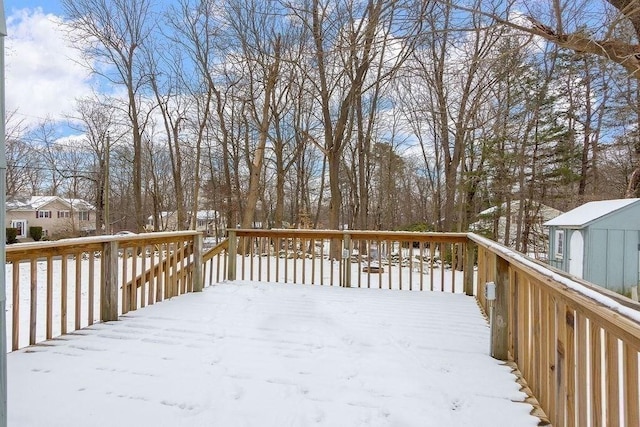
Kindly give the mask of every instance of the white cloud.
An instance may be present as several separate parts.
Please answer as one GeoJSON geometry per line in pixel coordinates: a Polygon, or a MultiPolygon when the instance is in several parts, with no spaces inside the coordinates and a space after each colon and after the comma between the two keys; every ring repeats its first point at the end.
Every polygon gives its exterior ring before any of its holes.
{"type": "Polygon", "coordinates": [[[73,111],[76,98],[89,95],[91,91],[91,79],[90,72],[78,63],[81,59],[81,53],[71,46],[65,38],[63,19],[55,15],[43,13],[42,8],[15,10],[7,19],[6,58],[6,111],[17,110],[18,116],[24,119],[26,125],[32,126],[47,117],[56,121],[62,120],[73,111]]]}

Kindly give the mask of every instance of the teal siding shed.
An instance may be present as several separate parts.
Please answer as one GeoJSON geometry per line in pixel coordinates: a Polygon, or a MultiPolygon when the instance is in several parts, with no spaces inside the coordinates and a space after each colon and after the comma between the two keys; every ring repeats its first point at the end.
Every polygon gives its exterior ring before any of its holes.
{"type": "Polygon", "coordinates": [[[590,202],[576,208],[545,223],[549,230],[549,249],[548,258],[550,264],[575,276],[617,292],[624,294],[629,293],[631,287],[639,286],[640,278],[640,199],[621,199],[590,202]]]}

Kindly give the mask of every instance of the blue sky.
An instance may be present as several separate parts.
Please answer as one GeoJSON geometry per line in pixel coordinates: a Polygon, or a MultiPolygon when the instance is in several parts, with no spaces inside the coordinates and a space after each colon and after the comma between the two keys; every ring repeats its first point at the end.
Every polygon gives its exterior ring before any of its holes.
{"type": "Polygon", "coordinates": [[[25,8],[31,8],[31,9],[39,7],[46,13],[51,13],[60,14],[62,10],[60,3],[60,1],[56,0],[4,0],[5,10],[6,15],[11,14],[12,10],[20,9],[25,8]]]}
{"type": "Polygon", "coordinates": [[[45,120],[63,122],[74,113],[76,99],[88,96],[92,93],[91,76],[87,69],[78,64],[81,60],[79,51],[67,41],[64,32],[60,0],[4,0],[5,14],[7,21],[7,36],[5,44],[6,72],[6,107],[9,118],[8,129],[12,125],[11,116],[16,126],[32,128],[45,120]]]}

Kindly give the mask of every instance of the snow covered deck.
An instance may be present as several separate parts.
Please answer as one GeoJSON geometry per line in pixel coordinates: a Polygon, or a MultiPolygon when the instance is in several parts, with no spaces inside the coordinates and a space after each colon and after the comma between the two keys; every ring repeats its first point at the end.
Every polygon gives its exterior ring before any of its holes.
{"type": "Polygon", "coordinates": [[[9,426],[310,426],[534,426],[538,423],[508,367],[489,356],[489,329],[474,298],[456,294],[284,284],[269,284],[237,281],[208,287],[201,293],[186,294],[125,315],[121,321],[97,324],[77,332],[8,354],[9,426]]]}

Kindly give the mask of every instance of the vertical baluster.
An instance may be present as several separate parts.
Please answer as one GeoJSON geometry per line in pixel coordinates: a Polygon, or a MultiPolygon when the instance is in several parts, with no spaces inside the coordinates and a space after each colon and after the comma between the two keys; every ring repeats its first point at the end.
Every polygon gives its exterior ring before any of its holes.
{"type": "MultiPolygon", "coordinates": [[[[140,308],[144,307],[147,305],[146,301],[147,297],[146,289],[147,291],[147,272],[146,268],[147,260],[147,246],[143,245],[141,247],[141,263],[140,286],[140,308]]],[[[149,270],[149,276],[151,273],[149,270]]]]}
{"type": "Polygon", "coordinates": [[[67,319],[68,285],[67,281],[68,275],[67,255],[63,254],[61,257],[61,334],[67,334],[67,319]]]}
{"type": "Polygon", "coordinates": [[[127,255],[129,248],[125,246],[122,250],[122,270],[121,274],[122,298],[122,314],[128,313],[130,309],[130,296],[129,298],[130,291],[127,285],[128,261],[128,257],[127,255]]]}
{"type": "Polygon", "coordinates": [[[88,293],[88,308],[87,317],[89,326],[93,325],[95,316],[94,314],[95,292],[95,251],[91,249],[88,253],[88,293]]]}
{"type": "Polygon", "coordinates": [[[75,314],[74,320],[75,322],[75,330],[81,329],[81,323],[82,293],[82,275],[81,271],[82,263],[82,252],[77,252],[74,254],[75,258],[74,262],[75,264],[75,314]]]}
{"type": "Polygon", "coordinates": [[[14,351],[19,348],[19,343],[20,319],[19,315],[20,307],[20,261],[12,261],[12,287],[13,285],[12,294],[12,350],[14,351]]]}
{"type": "Polygon", "coordinates": [[[37,314],[37,258],[31,258],[30,261],[30,317],[29,340],[29,345],[34,345],[36,342],[37,314]]]}
{"type": "Polygon", "coordinates": [[[297,274],[298,256],[299,252],[298,247],[298,238],[294,236],[293,236],[291,240],[292,242],[292,248],[293,270],[293,283],[298,283],[297,278],[297,274]]]}
{"type": "Polygon", "coordinates": [[[53,336],[53,258],[51,255],[47,255],[46,263],[47,267],[46,284],[46,339],[51,339],[53,336]]]}

